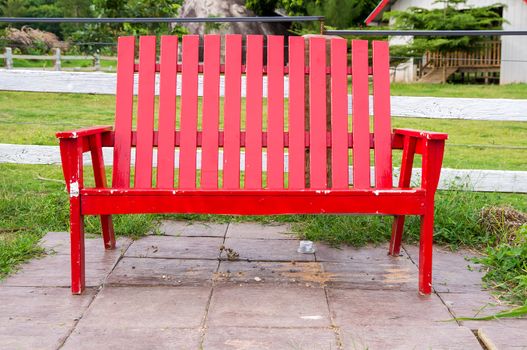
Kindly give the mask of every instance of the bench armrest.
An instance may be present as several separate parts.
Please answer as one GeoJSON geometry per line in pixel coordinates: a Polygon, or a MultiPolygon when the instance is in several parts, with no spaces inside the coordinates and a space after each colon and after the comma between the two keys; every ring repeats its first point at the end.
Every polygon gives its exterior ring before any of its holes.
{"type": "Polygon", "coordinates": [[[398,134],[400,135],[413,137],[422,139],[433,140],[444,140],[448,139],[448,134],[444,133],[425,131],[410,129],[394,129],[394,134],[398,134]]]}
{"type": "Polygon", "coordinates": [[[107,132],[112,131],[113,127],[111,126],[96,126],[92,127],[74,130],[58,132],[56,133],[56,137],[60,139],[76,139],[76,138],[100,134],[107,132]]]}

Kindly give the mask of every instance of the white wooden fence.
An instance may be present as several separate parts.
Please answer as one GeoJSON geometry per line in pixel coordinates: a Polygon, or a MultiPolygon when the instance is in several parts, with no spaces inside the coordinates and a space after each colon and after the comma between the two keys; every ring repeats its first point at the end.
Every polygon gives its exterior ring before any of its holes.
{"type": "Polygon", "coordinates": [[[94,63],[90,69],[82,68],[69,68],[75,70],[81,70],[79,69],[101,71],[101,60],[113,61],[117,61],[117,57],[111,56],[101,56],[97,53],[93,55],[70,55],[62,56],[60,48],[53,48],[53,55],[19,55],[13,54],[12,48],[6,46],[4,54],[0,54],[0,59],[4,59],[4,65],[6,69],[11,69],[15,68],[15,59],[17,59],[47,61],[53,61],[54,63],[53,67],[55,71],[60,71],[65,69],[62,66],[62,62],[66,60],[72,61],[79,60],[90,60],[94,63]]]}
{"type": "MultiPolygon", "coordinates": [[[[527,193],[527,171],[484,170],[470,169],[456,169],[442,168],[439,189],[463,188],[469,190],[481,192],[494,192],[527,193]]],[[[59,146],[22,145],[8,144],[0,144],[0,163],[27,164],[61,164],[59,146]]],[[[113,149],[104,147],[102,151],[106,165],[113,165],[113,149]]],[[[421,169],[413,168],[412,181],[419,182],[421,169]]],[[[243,172],[245,166],[245,156],[243,151],[240,156],[240,167],[243,172]]],[[[197,168],[201,170],[201,150],[197,151],[197,168]]],[[[91,164],[91,157],[87,152],[84,156],[84,163],[87,165],[91,164]]],[[[223,163],[223,154],[220,150],[218,166],[221,171],[223,163]]],[[[263,169],[267,169],[267,157],[264,151],[262,162],[263,169]]],[[[157,151],[153,149],[153,167],[157,166],[157,151]]],[[[287,152],[284,156],[284,166],[286,173],[288,170],[288,157],[287,152]]],[[[179,150],[175,151],[175,165],[178,169],[179,159],[179,150]]],[[[399,171],[395,168],[394,175],[394,183],[397,184],[399,171]]],[[[353,178],[353,168],[349,166],[349,179],[353,178]]],[[[132,149],[132,164],[135,164],[135,149],[132,149]]],[[[374,171],[372,167],[372,181],[374,178],[374,171]]]]}

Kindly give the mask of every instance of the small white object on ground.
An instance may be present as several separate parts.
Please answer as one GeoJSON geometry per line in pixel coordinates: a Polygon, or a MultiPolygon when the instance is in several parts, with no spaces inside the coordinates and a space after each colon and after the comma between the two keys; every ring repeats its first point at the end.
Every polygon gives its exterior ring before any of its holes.
{"type": "Polygon", "coordinates": [[[303,240],[299,242],[299,246],[297,252],[300,253],[306,254],[310,254],[315,252],[314,243],[311,241],[305,241],[303,240]]]}

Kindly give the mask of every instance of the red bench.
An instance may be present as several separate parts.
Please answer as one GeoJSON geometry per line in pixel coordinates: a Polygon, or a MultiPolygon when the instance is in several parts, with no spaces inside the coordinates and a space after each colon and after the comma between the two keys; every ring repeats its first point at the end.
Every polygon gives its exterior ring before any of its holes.
{"type": "Polygon", "coordinates": [[[419,291],[425,295],[431,292],[432,249],[434,217],[434,198],[440,174],[446,134],[402,129],[390,130],[389,51],[387,42],[373,41],[373,67],[369,67],[368,41],[354,40],[351,44],[351,59],[353,64],[349,67],[347,41],[339,38],[331,39],[330,54],[327,60],[325,38],[311,37],[306,44],[303,37],[290,37],[287,43],[288,65],[284,61],[284,37],[268,36],[266,42],[267,56],[264,64],[264,37],[250,34],[245,38],[246,60],[242,61],[242,35],[225,35],[224,64],[221,59],[221,36],[204,35],[203,63],[200,63],[199,36],[187,35],[182,38],[182,62],[178,64],[178,38],[174,35],[161,37],[160,62],[156,62],[156,37],[146,36],[139,38],[139,64],[135,63],[135,37],[119,37],[115,131],[105,126],[58,133],[64,174],[70,198],[72,293],[81,294],[85,285],[85,266],[83,220],[85,215],[100,215],[104,241],[107,250],[116,247],[111,214],[158,213],[197,213],[246,215],[346,213],[391,215],[395,216],[389,253],[395,256],[399,255],[405,215],[421,215],[419,291]],[[82,155],[86,152],[91,152],[95,181],[95,188],[84,188],[82,155]],[[107,185],[101,147],[114,147],[112,186],[107,185]],[[419,187],[410,188],[410,180],[414,154],[422,154],[422,179],[419,187]],[[398,187],[392,185],[392,149],[402,149],[402,162],[398,187]],[[369,75],[373,75],[373,132],[370,132],[369,99],[369,75]],[[198,116],[198,77],[203,74],[202,118],[198,116]],[[242,75],[246,76],[245,122],[242,117],[242,75]],[[267,114],[263,110],[263,76],[267,76],[267,114]],[[348,116],[348,92],[350,75],[352,79],[352,116],[348,116]],[[137,112],[134,113],[134,73],[138,73],[137,112]],[[155,80],[159,71],[159,109],[155,108],[155,80]],[[224,106],[220,108],[220,75],[224,75],[224,106]],[[175,175],[175,150],[179,148],[179,175],[175,175]],[[327,75],[330,79],[331,103],[327,107],[327,75]],[[177,83],[180,79],[182,84],[181,99],[176,99],[177,83]],[[201,148],[201,172],[197,168],[197,150],[201,148]],[[284,82],[288,83],[289,97],[284,97],[284,82]],[[246,155],[243,170],[239,159],[242,152],[246,155]],[[135,147],[135,166],[131,159],[131,149],[135,147]],[[152,167],[156,148],[157,172],[152,167]],[[180,104],[181,114],[176,116],[176,104],[180,104]],[[263,169],[262,158],[266,156],[268,165],[263,169]],[[305,46],[309,46],[309,57],[305,59],[305,46]],[[349,176],[349,165],[354,169],[349,176]]]}

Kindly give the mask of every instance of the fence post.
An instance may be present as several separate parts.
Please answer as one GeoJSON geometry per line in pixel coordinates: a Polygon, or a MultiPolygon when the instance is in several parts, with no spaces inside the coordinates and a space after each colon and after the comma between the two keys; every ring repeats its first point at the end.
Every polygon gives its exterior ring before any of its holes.
{"type": "Polygon", "coordinates": [[[60,48],[55,48],[55,69],[56,71],[60,71],[61,69],[61,52],[60,48]]]}
{"type": "Polygon", "coordinates": [[[5,50],[5,65],[6,69],[12,69],[13,67],[13,63],[12,48],[8,47],[6,47],[5,50]]]}
{"type": "Polygon", "coordinates": [[[100,56],[98,52],[97,51],[94,55],[94,67],[96,71],[100,71],[101,67],[100,62],[100,56]]]}

